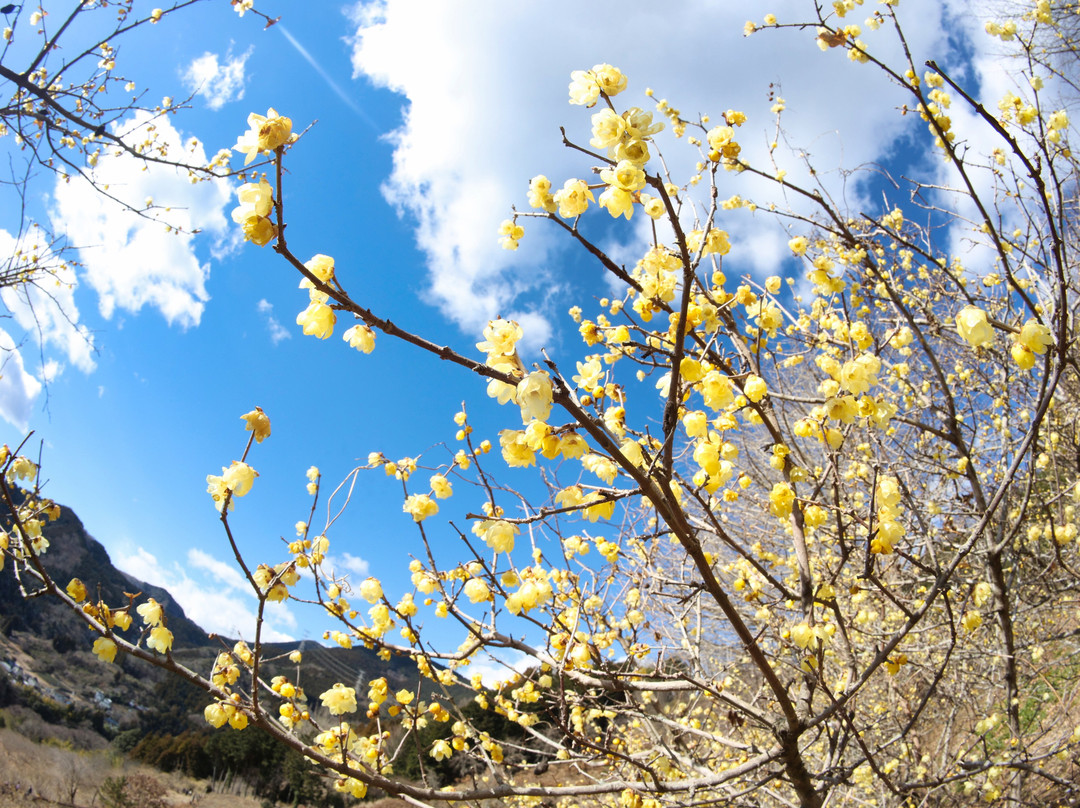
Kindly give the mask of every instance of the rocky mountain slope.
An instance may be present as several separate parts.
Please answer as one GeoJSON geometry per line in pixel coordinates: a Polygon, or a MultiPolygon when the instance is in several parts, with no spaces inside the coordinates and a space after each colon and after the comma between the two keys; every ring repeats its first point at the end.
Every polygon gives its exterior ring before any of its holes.
{"type": "MultiPolygon", "coordinates": [[[[9,562],[0,573],[0,707],[5,687],[10,694],[13,686],[26,697],[37,696],[56,704],[98,715],[97,725],[109,732],[133,726],[143,712],[162,709],[162,674],[150,666],[121,655],[112,665],[101,662],[90,651],[94,636],[74,613],[50,596],[26,598],[9,562]]],[[[42,531],[51,544],[42,561],[61,586],[77,575],[94,598],[96,592],[110,606],[126,603],[126,593],[142,593],[141,601],[151,596],[164,605],[168,626],[174,635],[174,657],[192,669],[209,675],[216,654],[233,641],[210,636],[186,616],[182,608],[165,588],[135,579],[115,567],[104,547],[88,533],[76,513],[61,505],[61,516],[42,531]]],[[[280,658],[263,667],[267,678],[279,672],[295,677],[295,666],[283,660],[292,650],[301,649],[305,657],[300,683],[314,696],[338,682],[365,688],[368,679],[386,676],[392,690],[417,687],[416,665],[404,658],[382,659],[366,648],[327,648],[311,641],[267,644],[264,656],[280,658]]],[[[133,641],[138,637],[138,618],[126,635],[133,641]]],[[[451,697],[466,695],[465,688],[454,688],[451,697]]],[[[426,696],[432,690],[429,681],[421,683],[426,696]]]]}

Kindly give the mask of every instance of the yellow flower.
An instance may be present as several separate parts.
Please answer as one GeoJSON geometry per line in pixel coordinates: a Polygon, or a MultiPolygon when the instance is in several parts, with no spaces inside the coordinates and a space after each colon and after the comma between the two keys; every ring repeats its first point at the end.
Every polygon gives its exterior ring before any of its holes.
{"type": "Polygon", "coordinates": [[[594,453],[589,453],[582,457],[581,461],[584,468],[592,472],[602,479],[609,485],[613,484],[614,480],[618,473],[618,467],[614,461],[602,455],[594,453]]]}
{"type": "Polygon", "coordinates": [[[634,163],[628,160],[622,160],[613,168],[606,168],[600,171],[601,179],[614,188],[629,192],[640,190],[646,186],[646,173],[634,163]]]}
{"type": "Polygon", "coordinates": [[[355,689],[337,682],[332,688],[319,695],[322,702],[332,715],[338,715],[355,712],[357,708],[355,689]]]}
{"type": "Polygon", "coordinates": [[[599,98],[600,86],[593,71],[572,71],[571,76],[571,82],[569,86],[570,103],[590,107],[594,106],[599,98]]]}
{"type": "Polygon", "coordinates": [[[655,220],[659,219],[665,214],[666,210],[663,200],[658,197],[653,197],[644,193],[639,196],[646,215],[655,220]]]}
{"type": "Polygon", "coordinates": [[[513,551],[515,544],[515,535],[520,532],[518,527],[512,524],[501,520],[497,520],[488,523],[483,533],[483,539],[487,545],[497,553],[509,553],[513,551]]]}
{"type": "Polygon", "coordinates": [[[555,193],[554,201],[558,207],[558,214],[564,218],[574,218],[581,215],[587,210],[589,202],[595,199],[585,181],[577,179],[568,179],[561,190],[555,193]]]}
{"type": "Polygon", "coordinates": [[[242,135],[233,149],[246,155],[245,166],[253,161],[258,153],[271,152],[291,141],[292,120],[279,114],[271,107],[265,117],[252,112],[248,117],[249,130],[242,135]]]}
{"type": "Polygon", "coordinates": [[[805,254],[809,245],[808,239],[803,236],[798,236],[793,238],[789,241],[788,245],[794,255],[801,256],[805,254]]]}
{"type": "Polygon", "coordinates": [[[799,648],[812,650],[816,649],[818,642],[818,637],[813,628],[806,623],[799,623],[790,629],[790,635],[791,639],[799,648]]]}
{"type": "Polygon", "coordinates": [[[429,481],[432,492],[437,499],[445,499],[450,497],[453,493],[452,484],[442,475],[433,475],[429,481]]]}
{"type": "Polygon", "coordinates": [[[276,227],[270,219],[253,215],[249,215],[240,222],[244,239],[251,242],[258,246],[265,246],[276,237],[277,233],[276,227]]]}
{"type": "Polygon", "coordinates": [[[610,97],[616,95],[625,90],[628,81],[625,75],[617,68],[607,63],[593,66],[592,72],[596,78],[601,90],[610,97]]]}
{"type": "Polygon", "coordinates": [[[603,367],[599,359],[595,358],[590,358],[586,363],[578,362],[576,364],[578,373],[571,378],[577,386],[589,392],[601,383],[604,373],[603,367]]]}
{"type": "Polygon", "coordinates": [[[733,401],[734,396],[730,379],[720,372],[714,369],[705,374],[701,382],[700,388],[706,405],[714,410],[722,409],[733,401]]]}
{"type": "Polygon", "coordinates": [[[439,508],[437,503],[432,500],[425,494],[413,494],[408,497],[403,505],[403,511],[412,515],[414,522],[418,523],[431,516],[438,513],[439,508]]]}
{"type": "Polygon", "coordinates": [[[362,598],[368,602],[373,604],[381,600],[383,596],[383,592],[380,581],[373,577],[369,577],[360,584],[359,593],[362,598]]]}
{"type": "Polygon", "coordinates": [[[346,330],[343,335],[343,340],[347,342],[350,346],[366,354],[370,354],[374,350],[376,335],[372,329],[365,325],[357,324],[346,330]]]}
{"type": "Polygon", "coordinates": [[[765,381],[760,377],[754,374],[750,374],[744,383],[743,391],[747,398],[752,402],[757,403],[767,394],[767,386],[765,381]]]}
{"type": "Polygon", "coordinates": [[[770,506],[770,511],[776,516],[780,518],[787,518],[791,514],[795,496],[794,492],[790,485],[786,482],[780,482],[775,484],[769,494],[770,506]]]}
{"type": "Polygon", "coordinates": [[[593,491],[583,498],[583,502],[586,506],[581,513],[591,522],[595,522],[601,519],[606,520],[611,518],[614,512],[615,505],[615,501],[606,497],[599,492],[593,491]]]}
{"type": "Polygon", "coordinates": [[[609,108],[606,108],[592,116],[592,128],[593,136],[589,143],[596,148],[606,149],[618,143],[622,138],[626,130],[626,119],[609,108]]]}
{"type": "Polygon", "coordinates": [[[269,218],[273,205],[272,188],[264,176],[259,183],[244,183],[237,191],[239,206],[231,212],[232,219],[241,226],[245,239],[254,243],[258,246],[264,246],[276,236],[276,227],[269,218]]]}
{"type": "Polygon", "coordinates": [[[171,648],[173,640],[173,635],[171,631],[163,626],[157,626],[151,630],[150,635],[147,640],[147,646],[151,649],[163,654],[169,652],[171,648]]]}
{"type": "Polygon", "coordinates": [[[37,466],[27,458],[19,454],[13,461],[7,473],[9,482],[16,479],[29,480],[33,477],[37,470],[37,466]]]}
{"type": "Polygon", "coordinates": [[[1035,364],[1035,354],[1023,344],[1019,342],[1015,342],[1012,346],[1010,352],[1013,359],[1022,370],[1030,370],[1035,364]]]}
{"type": "Polygon", "coordinates": [[[227,494],[230,490],[234,496],[230,501],[230,511],[233,507],[235,497],[245,496],[250,490],[256,473],[249,465],[234,460],[229,468],[223,468],[222,476],[214,475],[208,475],[206,479],[208,485],[207,491],[211,496],[218,510],[222,509],[227,494]]]}
{"type": "Polygon", "coordinates": [[[747,310],[748,314],[754,316],[757,327],[765,331],[771,337],[775,337],[777,331],[783,324],[783,314],[781,310],[778,306],[770,304],[766,306],[764,300],[760,300],[747,310]]]}
{"type": "Polygon", "coordinates": [[[242,420],[245,420],[245,431],[250,431],[254,433],[254,438],[257,443],[260,443],[271,434],[271,425],[268,417],[260,407],[256,407],[254,410],[242,416],[242,420]]]}
{"type": "Polygon", "coordinates": [[[709,254],[714,253],[722,256],[728,254],[731,248],[728,233],[717,228],[711,228],[705,236],[702,248],[702,254],[709,254]]]}
{"type": "Polygon", "coordinates": [[[691,411],[684,415],[682,421],[688,437],[706,437],[708,432],[708,421],[706,413],[702,411],[691,411]]]}
{"type": "Polygon", "coordinates": [[[988,321],[986,311],[970,305],[963,308],[956,316],[956,326],[958,334],[974,348],[992,343],[994,339],[993,329],[988,321]]]}
{"type": "Polygon", "coordinates": [[[257,474],[252,467],[245,463],[238,461],[233,461],[228,469],[223,469],[223,477],[226,487],[237,497],[245,496],[252,488],[254,479],[257,474]]]}
{"type": "Polygon", "coordinates": [[[545,210],[546,212],[554,213],[556,209],[553,197],[550,192],[551,186],[550,180],[544,175],[536,175],[530,182],[528,197],[528,201],[531,207],[545,210]]]}
{"type": "Polygon", "coordinates": [[[491,596],[490,590],[488,586],[483,580],[476,578],[470,578],[465,584],[463,592],[469,599],[471,603],[478,603],[490,600],[491,596]]]}
{"type": "Polygon", "coordinates": [[[429,754],[433,758],[437,761],[441,761],[450,758],[453,753],[452,747],[445,739],[439,739],[434,744],[429,754]]]}
{"type": "Polygon", "coordinates": [[[608,64],[595,65],[591,71],[573,71],[571,75],[572,82],[569,86],[570,103],[590,107],[595,105],[601,92],[611,97],[623,91],[627,85],[627,79],[619,70],[608,64]]]}
{"type": "Polygon", "coordinates": [[[1022,328],[1016,341],[1035,354],[1040,355],[1045,353],[1048,347],[1052,346],[1054,342],[1048,327],[1039,323],[1033,319],[1029,319],[1022,328]]]}
{"type": "Polygon", "coordinates": [[[67,585],[66,590],[69,596],[74,600],[79,603],[85,600],[87,596],[87,591],[85,586],[79,578],[73,578],[67,585]]]}
{"type": "Polygon", "coordinates": [[[235,708],[232,704],[216,702],[204,708],[204,719],[215,728],[220,728],[227,723],[233,712],[235,712],[235,708]]]}
{"type": "Polygon", "coordinates": [[[632,141],[640,141],[663,130],[664,122],[653,123],[653,116],[651,112],[647,112],[637,107],[631,107],[623,113],[623,117],[626,121],[626,135],[632,141]]]}
{"type": "Polygon", "coordinates": [[[304,335],[313,335],[321,339],[326,339],[331,336],[336,322],[336,316],[332,309],[324,303],[314,301],[309,304],[307,308],[296,317],[297,324],[302,326],[304,335]]]}
{"type": "Polygon", "coordinates": [[[524,228],[511,219],[506,219],[500,225],[499,231],[500,237],[499,241],[501,248],[509,250],[516,250],[518,247],[518,243],[525,233],[524,228]]]}
{"type": "Polygon", "coordinates": [[[877,486],[876,497],[878,508],[883,507],[894,508],[900,503],[902,496],[902,492],[897,478],[890,476],[882,476],[878,481],[877,486]]]}
{"type": "Polygon", "coordinates": [[[112,639],[105,637],[98,637],[93,644],[93,653],[99,657],[102,661],[110,663],[114,661],[117,651],[117,645],[112,639]]]}
{"type": "Polygon", "coordinates": [[[624,139],[609,150],[610,157],[617,162],[626,160],[638,166],[644,166],[649,160],[651,155],[647,143],[643,140],[630,140],[628,141],[624,139]]]}
{"type": "Polygon", "coordinates": [[[268,217],[273,207],[272,188],[264,175],[258,183],[246,183],[240,186],[236,192],[240,204],[232,213],[233,220],[238,223],[248,216],[253,215],[261,217],[268,217]]]}
{"type": "Polygon", "coordinates": [[[616,218],[622,215],[628,220],[632,218],[633,212],[633,196],[630,192],[614,187],[609,186],[600,196],[598,202],[599,206],[605,208],[612,217],[616,218]]]}
{"type": "Polygon", "coordinates": [[[536,371],[529,374],[516,386],[516,398],[521,410],[522,419],[524,424],[528,424],[534,420],[545,421],[551,413],[553,398],[553,390],[549,374],[545,371],[536,371]]]}
{"type": "Polygon", "coordinates": [[[707,132],[706,138],[711,149],[718,152],[723,150],[725,146],[731,142],[734,136],[734,129],[730,126],[725,125],[714,127],[707,132]]]}
{"type": "Polygon", "coordinates": [[[332,257],[322,254],[317,254],[303,265],[322,282],[327,283],[334,278],[334,273],[335,263],[332,257]]]}
{"type": "Polygon", "coordinates": [[[504,356],[511,356],[516,352],[515,344],[523,337],[523,330],[517,322],[511,320],[499,319],[489,322],[484,331],[485,341],[477,343],[477,349],[485,352],[489,355],[504,356]]]}
{"type": "Polygon", "coordinates": [[[265,592],[267,600],[274,602],[281,602],[288,598],[288,590],[286,584],[295,584],[299,577],[294,568],[283,574],[271,587],[270,584],[279,573],[286,569],[284,564],[278,565],[278,567],[272,568],[264,564],[260,564],[253,574],[253,578],[260,589],[265,592]]]}
{"type": "Polygon", "coordinates": [[[161,624],[163,616],[163,606],[153,598],[149,598],[147,602],[138,606],[137,611],[141,617],[145,626],[157,626],[161,624]]]}
{"type": "Polygon", "coordinates": [[[894,549],[894,545],[906,534],[906,529],[899,521],[885,520],[879,523],[874,537],[871,542],[871,553],[890,555],[894,549]]]}
{"type": "Polygon", "coordinates": [[[876,374],[880,369],[880,360],[873,354],[863,353],[854,360],[850,360],[843,365],[840,375],[840,383],[843,388],[854,394],[862,394],[878,383],[876,374]]]}
{"type": "Polygon", "coordinates": [[[298,288],[309,290],[309,302],[326,303],[329,299],[329,294],[317,288],[314,282],[304,276],[298,284],[298,288]]]}
{"type": "Polygon", "coordinates": [[[535,452],[529,446],[524,432],[515,430],[502,430],[499,434],[503,458],[509,467],[526,467],[535,465],[535,452]]]}
{"type": "Polygon", "coordinates": [[[588,450],[588,444],[577,432],[567,432],[562,435],[559,440],[559,452],[567,459],[574,459],[582,456],[588,450]]]}

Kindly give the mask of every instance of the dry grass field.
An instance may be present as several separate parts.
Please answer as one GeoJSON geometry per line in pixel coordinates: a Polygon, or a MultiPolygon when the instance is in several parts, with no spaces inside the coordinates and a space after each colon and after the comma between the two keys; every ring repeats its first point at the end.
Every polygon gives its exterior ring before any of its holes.
{"type": "Polygon", "coordinates": [[[260,800],[237,793],[207,792],[208,781],[196,781],[179,775],[163,773],[119,758],[107,749],[76,750],[60,739],[37,742],[9,729],[0,729],[0,808],[27,808],[31,806],[63,806],[67,808],[96,808],[103,805],[100,790],[107,778],[142,776],[150,778],[164,788],[164,804],[172,806],[197,805],[203,808],[260,808],[260,800]]]}

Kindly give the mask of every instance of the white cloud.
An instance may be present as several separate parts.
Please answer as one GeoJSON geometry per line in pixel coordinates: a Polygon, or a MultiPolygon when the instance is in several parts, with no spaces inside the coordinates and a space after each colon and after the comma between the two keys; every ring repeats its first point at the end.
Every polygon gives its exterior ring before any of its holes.
{"type": "MultiPolygon", "coordinates": [[[[256,624],[255,599],[249,585],[240,572],[225,562],[197,549],[189,550],[187,571],[178,564],[164,565],[151,553],[139,546],[134,552],[116,555],[114,562],[119,569],[145,582],[166,588],[182,608],[187,616],[206,631],[230,637],[252,637],[256,624]],[[196,572],[197,578],[188,574],[196,572]]],[[[297,628],[297,620],[285,604],[269,604],[265,611],[262,635],[264,640],[273,642],[294,640],[290,631],[297,628]]]]}
{"type": "MultiPolygon", "coordinates": [[[[223,180],[191,184],[186,171],[150,163],[145,171],[143,162],[126,155],[105,155],[90,175],[114,197],[139,210],[151,199],[157,207],[140,216],[118,204],[111,204],[86,180],[57,181],[51,215],[54,228],[78,248],[84,282],[98,293],[101,315],[110,319],[117,308],[136,313],[146,305],[158,309],[168,322],[186,327],[198,324],[208,295],[204,285],[210,269],[195,255],[195,230],[201,230],[221,236],[227,231],[224,210],[230,199],[229,184],[223,180]]],[[[198,164],[207,162],[202,144],[185,140],[166,117],[155,119],[142,112],[116,129],[131,141],[151,134],[168,147],[168,155],[198,164]]]]}
{"type": "MultiPolygon", "coordinates": [[[[952,213],[957,217],[938,241],[938,247],[961,260],[966,270],[973,276],[983,276],[1000,267],[1000,258],[990,236],[981,231],[985,215],[966,188],[968,182],[997,224],[998,232],[1007,236],[1017,227],[1025,230],[1032,214],[1022,205],[1011,204],[1002,195],[1002,176],[1014,175],[1027,182],[1027,172],[1002,139],[972,108],[956,99],[948,111],[959,152],[963,155],[966,176],[962,178],[953,163],[942,160],[937,149],[927,160],[926,172],[936,187],[925,195],[940,210],[952,213]],[[997,147],[1005,150],[1005,168],[1001,169],[993,162],[992,153],[997,147]]],[[[939,67],[971,92],[976,101],[992,112],[997,110],[999,101],[1011,93],[1034,105],[1037,98],[1025,70],[1043,78],[1045,85],[1038,95],[1038,104],[1045,113],[1074,104],[1077,96],[1076,88],[1038,68],[1032,70],[1026,61],[1018,58],[1015,42],[1005,43],[984,33],[986,20],[997,18],[992,8],[962,7],[951,19],[954,36],[966,36],[975,47],[964,59],[940,62],[939,67]]],[[[1016,127],[1007,126],[1019,144],[1029,155],[1037,152],[1036,140],[1016,127]]],[[[1026,263],[1014,259],[1013,269],[1022,275],[1031,270],[1026,263]]],[[[1041,277],[1030,277],[1034,284],[1031,294],[1039,298],[1041,277]]]]}
{"type": "Polygon", "coordinates": [[[53,381],[62,371],[63,367],[58,361],[50,359],[45,361],[41,373],[41,380],[47,384],[53,381]]]}
{"type": "Polygon", "coordinates": [[[246,52],[238,56],[227,55],[222,63],[216,53],[206,52],[192,61],[182,75],[183,81],[188,90],[204,98],[209,109],[218,110],[227,103],[242,99],[244,95],[245,65],[253,50],[249,48],[246,52]]]}
{"type": "Polygon", "coordinates": [[[226,562],[222,561],[199,549],[190,548],[187,555],[188,564],[194,569],[202,569],[212,576],[215,580],[233,590],[242,591],[249,585],[240,570],[226,562]]]}
{"type": "Polygon", "coordinates": [[[468,668],[458,670],[467,678],[479,674],[485,687],[493,688],[511,679],[515,674],[522,673],[537,664],[533,658],[520,651],[512,651],[506,650],[499,659],[489,654],[485,657],[478,655],[473,657],[468,668]]]}
{"type": "Polygon", "coordinates": [[[19,348],[7,332],[0,328],[0,416],[22,432],[26,430],[34,401],[42,389],[41,383],[32,375],[26,372],[19,348]]]}
{"type": "Polygon", "coordinates": [[[53,247],[47,235],[38,227],[32,225],[19,239],[0,228],[0,255],[5,257],[0,273],[7,277],[25,272],[27,280],[0,289],[0,299],[18,328],[18,340],[6,331],[0,331],[0,416],[19,429],[27,429],[34,402],[44,387],[64,370],[63,363],[49,354],[54,350],[85,373],[94,370],[93,340],[85,326],[79,323],[80,315],[73,298],[77,283],[74,270],[53,247]],[[23,354],[29,348],[33,349],[38,361],[31,364],[23,354]],[[27,369],[30,364],[38,366],[36,374],[27,369]]]}
{"type": "MultiPolygon", "coordinates": [[[[57,349],[67,360],[87,374],[95,368],[93,339],[85,325],[79,324],[80,314],[73,298],[78,284],[75,271],[62,254],[54,251],[54,244],[42,229],[33,225],[18,239],[0,228],[0,255],[6,257],[5,276],[22,269],[28,272],[28,280],[0,289],[0,297],[19,327],[39,345],[43,356],[46,349],[57,349]]],[[[42,375],[45,380],[53,378],[64,368],[55,360],[43,359],[42,375]]]]}
{"type": "MultiPolygon", "coordinates": [[[[358,576],[366,577],[369,573],[369,562],[362,558],[346,552],[339,557],[335,555],[329,562],[329,567],[339,571],[346,571],[358,576]]],[[[353,582],[358,583],[355,579],[353,582]]]]}
{"type": "MultiPolygon", "coordinates": [[[[354,7],[353,74],[404,96],[404,124],[389,137],[394,146],[393,171],[383,188],[384,196],[415,221],[418,246],[427,254],[430,298],[463,328],[475,333],[496,313],[521,319],[532,312],[541,342],[547,335],[544,303],[522,303],[524,293],[542,294],[558,282],[556,251],[569,240],[553,228],[525,220],[526,236],[516,254],[497,247],[497,227],[514,202],[522,207],[529,177],[544,172],[558,188],[565,178],[586,174],[589,160],[561,146],[560,125],[579,143],[589,141],[589,112],[567,104],[568,73],[607,60],[630,76],[630,92],[616,100],[621,107],[650,104],[642,90],[650,85],[688,117],[710,112],[715,120],[726,108],[745,110],[751,119],[739,136],[750,162],[768,166],[768,144],[774,137],[770,90],[787,98],[786,141],[808,151],[821,179],[855,202],[840,170],[879,160],[893,149],[894,139],[911,123],[895,110],[905,99],[872,66],[852,64],[841,52],[820,53],[810,32],[768,32],[742,38],[743,21],[762,16],[755,0],[719,4],[697,0],[663,6],[631,2],[620,7],[617,27],[606,25],[600,37],[593,7],[568,0],[500,6],[497,14],[478,0],[383,0],[354,7]],[[640,47],[642,32],[648,32],[649,47],[640,47]]],[[[730,216],[724,219],[740,255],[738,272],[774,272],[786,238],[781,224],[769,217],[730,216]]],[[[936,0],[913,0],[900,8],[916,63],[933,49],[948,50],[940,24],[944,6],[936,0]]],[[[675,177],[693,174],[693,150],[668,140],[665,155],[675,177]]],[[[724,175],[722,194],[759,194],[766,186],[746,176],[724,175]]],[[[897,41],[884,31],[864,33],[864,39],[888,58],[899,56],[897,41]]],[[[802,160],[781,149],[783,165],[793,179],[809,177],[802,160]]],[[[779,1],[774,10],[783,20],[796,17],[796,3],[779,1]]]]}
{"type": "Polygon", "coordinates": [[[265,317],[271,340],[275,345],[286,339],[291,338],[291,334],[276,318],[272,313],[274,305],[265,299],[260,299],[256,305],[257,311],[265,317]]]}

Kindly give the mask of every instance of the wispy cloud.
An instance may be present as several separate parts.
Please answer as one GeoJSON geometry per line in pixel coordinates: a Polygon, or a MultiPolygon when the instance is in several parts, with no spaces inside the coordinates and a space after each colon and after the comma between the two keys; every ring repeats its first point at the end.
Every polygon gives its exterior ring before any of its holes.
{"type": "Polygon", "coordinates": [[[202,97],[209,108],[215,110],[219,109],[227,103],[242,99],[244,95],[245,71],[246,63],[253,51],[253,46],[239,56],[232,56],[231,52],[221,61],[216,53],[206,52],[192,61],[182,75],[185,86],[192,92],[202,97]]]}
{"type": "Polygon", "coordinates": [[[377,125],[363,110],[337,83],[333,78],[319,63],[312,55],[292,34],[285,26],[279,23],[275,28],[281,32],[293,47],[312,67],[336,95],[351,109],[365,121],[372,129],[377,130],[377,125]]]}
{"type": "MultiPolygon", "coordinates": [[[[232,637],[240,636],[251,637],[256,624],[255,599],[249,584],[235,568],[203,551],[192,549],[188,552],[186,569],[178,564],[162,564],[154,554],[142,547],[136,547],[132,552],[114,554],[114,562],[119,569],[145,582],[166,587],[188,617],[206,631],[232,637]]],[[[266,611],[262,637],[268,641],[292,641],[298,621],[285,604],[273,604],[266,611]]]]}
{"type": "Polygon", "coordinates": [[[257,304],[257,311],[264,316],[269,330],[271,340],[275,345],[286,339],[291,338],[291,334],[276,318],[273,314],[273,305],[265,299],[260,299],[257,304]]]}
{"type": "Polygon", "coordinates": [[[506,652],[505,658],[497,658],[490,655],[485,656],[478,655],[473,658],[468,668],[458,670],[467,678],[479,674],[483,683],[487,687],[493,688],[512,679],[516,675],[524,672],[537,663],[534,659],[521,652],[506,652]]]}
{"type": "Polygon", "coordinates": [[[369,573],[369,562],[362,558],[346,552],[339,556],[334,556],[330,558],[326,565],[335,570],[338,574],[345,572],[352,573],[355,577],[351,579],[354,585],[358,583],[361,577],[367,577],[369,573]]]}

